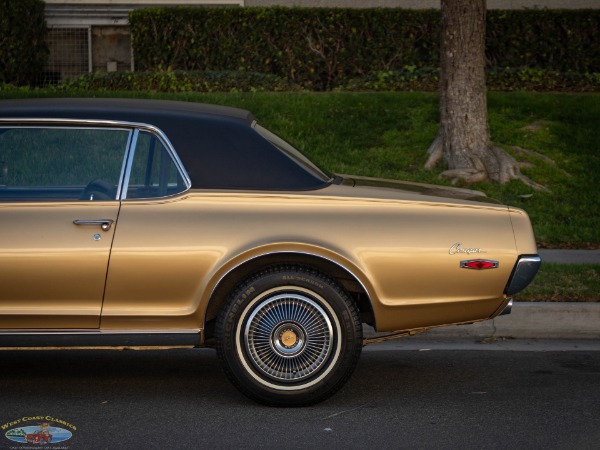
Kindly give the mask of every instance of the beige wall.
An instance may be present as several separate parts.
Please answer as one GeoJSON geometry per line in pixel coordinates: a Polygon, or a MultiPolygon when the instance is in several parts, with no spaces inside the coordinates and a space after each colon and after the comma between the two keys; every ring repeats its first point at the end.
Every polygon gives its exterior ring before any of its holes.
{"type": "MultiPolygon", "coordinates": [[[[244,0],[244,6],[272,6],[276,5],[314,7],[353,7],[357,8],[376,7],[398,7],[415,9],[432,8],[439,8],[440,0],[244,0]]],[[[488,9],[511,9],[534,8],[563,9],[579,9],[592,8],[596,9],[600,8],[600,0],[487,0],[488,9]]]]}
{"type": "Polygon", "coordinates": [[[92,71],[105,72],[112,70],[116,71],[131,70],[132,66],[131,57],[131,35],[128,27],[119,26],[115,27],[109,26],[99,26],[91,28],[92,46],[92,71]],[[109,70],[109,63],[113,63],[109,70]]]}

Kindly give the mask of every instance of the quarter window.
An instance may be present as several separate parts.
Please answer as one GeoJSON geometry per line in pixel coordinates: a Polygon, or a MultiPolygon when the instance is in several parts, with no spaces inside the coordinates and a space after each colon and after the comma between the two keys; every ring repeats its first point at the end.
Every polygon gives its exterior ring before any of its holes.
{"type": "Polygon", "coordinates": [[[171,155],[161,139],[150,132],[140,131],[136,142],[133,162],[131,170],[126,198],[130,199],[163,197],[183,192],[187,187],[171,155]]]}
{"type": "Polygon", "coordinates": [[[0,201],[71,201],[116,200],[118,187],[130,134],[129,130],[107,128],[51,127],[0,127],[0,201]]]}

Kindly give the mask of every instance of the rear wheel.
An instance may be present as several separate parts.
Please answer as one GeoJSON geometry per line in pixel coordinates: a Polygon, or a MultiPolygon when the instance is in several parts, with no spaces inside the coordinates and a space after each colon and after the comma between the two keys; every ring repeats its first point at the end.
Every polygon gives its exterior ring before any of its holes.
{"type": "Polygon", "coordinates": [[[216,330],[218,354],[225,371],[235,386],[248,397],[265,404],[280,406],[296,406],[312,404],[323,400],[333,394],[348,380],[355,368],[362,348],[362,329],[356,305],[334,281],[316,271],[300,267],[276,267],[260,273],[240,285],[231,296],[218,317],[216,330]]]}

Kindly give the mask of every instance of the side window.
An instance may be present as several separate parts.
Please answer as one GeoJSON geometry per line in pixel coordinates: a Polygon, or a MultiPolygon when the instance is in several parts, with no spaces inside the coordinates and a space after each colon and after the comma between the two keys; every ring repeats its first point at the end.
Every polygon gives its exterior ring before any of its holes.
{"type": "Polygon", "coordinates": [[[134,157],[128,184],[127,199],[164,197],[182,192],[186,189],[185,183],[178,170],[176,165],[167,149],[160,138],[149,132],[141,131],[136,142],[134,157]]]}
{"type": "Polygon", "coordinates": [[[125,154],[130,134],[130,130],[99,128],[60,127],[0,127],[0,201],[70,201],[115,200],[125,154]]]}

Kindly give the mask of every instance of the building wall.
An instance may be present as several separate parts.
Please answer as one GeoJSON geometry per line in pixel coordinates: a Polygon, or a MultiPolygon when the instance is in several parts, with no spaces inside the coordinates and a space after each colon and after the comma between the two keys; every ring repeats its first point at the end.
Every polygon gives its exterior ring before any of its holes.
{"type": "Polygon", "coordinates": [[[96,72],[119,71],[126,71],[132,69],[131,53],[131,35],[128,27],[118,26],[100,26],[96,27],[92,27],[92,47],[92,71],[96,72]]]}

